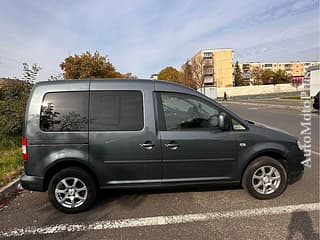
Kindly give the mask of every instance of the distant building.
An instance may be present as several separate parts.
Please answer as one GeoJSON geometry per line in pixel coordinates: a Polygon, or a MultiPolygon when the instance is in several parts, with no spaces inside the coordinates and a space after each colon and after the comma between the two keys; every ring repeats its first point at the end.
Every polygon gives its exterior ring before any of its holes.
{"type": "Polygon", "coordinates": [[[154,80],[158,80],[158,74],[153,74],[149,77],[154,80]]]}
{"type": "Polygon", "coordinates": [[[259,67],[264,70],[270,70],[275,72],[279,70],[282,70],[286,72],[288,76],[290,76],[294,79],[300,78],[304,76],[306,72],[308,67],[313,66],[319,65],[320,61],[316,61],[300,62],[296,61],[298,62],[255,62],[243,63],[239,63],[239,67],[243,73],[244,80],[252,84],[253,78],[252,80],[251,72],[254,67],[259,67]]]}
{"type": "Polygon", "coordinates": [[[201,50],[197,53],[191,58],[191,65],[198,65],[198,68],[193,67],[194,71],[200,71],[196,74],[202,75],[204,82],[205,87],[209,86],[218,87],[228,87],[233,86],[233,69],[232,65],[233,59],[233,53],[232,49],[228,48],[222,49],[207,49],[201,50]]]}

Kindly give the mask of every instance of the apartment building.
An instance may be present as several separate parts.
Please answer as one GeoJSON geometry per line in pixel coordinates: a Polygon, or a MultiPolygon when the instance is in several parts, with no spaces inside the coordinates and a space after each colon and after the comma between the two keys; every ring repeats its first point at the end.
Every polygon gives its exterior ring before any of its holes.
{"type": "Polygon", "coordinates": [[[269,63],[271,62],[265,63],[257,62],[243,63],[239,63],[239,66],[242,72],[243,72],[243,76],[246,81],[252,81],[252,79],[250,75],[251,70],[255,67],[258,67],[264,70],[271,70],[275,72],[279,70],[283,70],[284,71],[290,76],[294,78],[301,77],[303,77],[306,72],[308,67],[320,65],[320,61],[309,61],[307,62],[279,62],[269,63]]]}
{"type": "Polygon", "coordinates": [[[233,86],[233,69],[232,65],[233,59],[233,53],[232,49],[228,48],[222,49],[207,49],[201,50],[191,58],[191,63],[193,66],[194,71],[204,79],[204,85],[207,86],[224,87],[228,87],[233,86]]]}

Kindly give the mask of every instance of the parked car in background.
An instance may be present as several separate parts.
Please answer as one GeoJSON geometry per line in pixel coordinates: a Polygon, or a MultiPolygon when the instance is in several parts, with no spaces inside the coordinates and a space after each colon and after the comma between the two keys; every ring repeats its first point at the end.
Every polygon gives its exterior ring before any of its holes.
{"type": "Polygon", "coordinates": [[[315,109],[319,109],[319,97],[320,91],[318,91],[318,92],[314,97],[313,108],[315,109]]]}
{"type": "Polygon", "coordinates": [[[241,185],[256,199],[270,199],[279,196],[286,188],[288,183],[293,183],[302,176],[304,168],[301,162],[305,157],[300,145],[296,138],[285,133],[244,120],[220,104],[196,91],[181,85],[157,80],[110,80],[74,80],[36,83],[32,91],[26,110],[22,144],[25,173],[20,180],[23,188],[35,191],[48,191],[49,199],[54,207],[64,212],[73,213],[86,210],[94,203],[98,189],[125,188],[166,187],[193,185],[218,184],[222,185],[231,184],[241,185]]]}

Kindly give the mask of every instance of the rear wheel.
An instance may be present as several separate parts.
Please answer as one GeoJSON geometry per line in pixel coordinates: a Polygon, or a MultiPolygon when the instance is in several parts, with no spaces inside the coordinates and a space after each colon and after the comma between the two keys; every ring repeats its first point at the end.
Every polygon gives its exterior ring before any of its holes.
{"type": "Polygon", "coordinates": [[[283,193],[287,186],[287,174],[285,169],[283,165],[278,161],[270,157],[264,156],[256,159],[248,166],[243,176],[242,185],[252,196],[258,199],[271,199],[277,197],[283,193]]]}
{"type": "Polygon", "coordinates": [[[75,213],[83,211],[88,209],[93,203],[96,197],[97,192],[95,183],[90,174],[80,168],[76,167],[71,167],[62,170],[55,175],[54,176],[49,183],[48,192],[49,199],[55,208],[66,213],[75,213]]]}

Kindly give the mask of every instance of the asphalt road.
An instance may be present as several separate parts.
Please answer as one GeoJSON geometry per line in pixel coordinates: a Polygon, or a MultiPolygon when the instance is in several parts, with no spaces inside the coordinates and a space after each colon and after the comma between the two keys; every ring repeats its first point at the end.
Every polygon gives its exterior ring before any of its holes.
{"type": "MultiPolygon", "coordinates": [[[[24,191],[5,208],[0,211],[0,236],[7,234],[14,236],[22,235],[18,239],[319,239],[319,117],[318,113],[312,113],[312,168],[306,169],[302,180],[288,187],[286,191],[278,198],[266,201],[260,201],[250,197],[242,188],[204,188],[134,191],[107,191],[103,192],[92,209],[81,214],[67,215],[57,211],[50,204],[46,193],[24,191]]],[[[261,107],[228,103],[223,104],[232,109],[244,118],[273,126],[284,130],[300,138],[302,116],[298,110],[271,109],[266,106],[261,107]]]]}
{"type": "Polygon", "coordinates": [[[302,106],[304,101],[302,100],[280,99],[282,98],[276,97],[272,98],[265,98],[251,99],[247,99],[235,100],[239,102],[254,103],[266,104],[279,105],[298,106],[302,106]]]}

